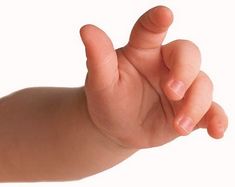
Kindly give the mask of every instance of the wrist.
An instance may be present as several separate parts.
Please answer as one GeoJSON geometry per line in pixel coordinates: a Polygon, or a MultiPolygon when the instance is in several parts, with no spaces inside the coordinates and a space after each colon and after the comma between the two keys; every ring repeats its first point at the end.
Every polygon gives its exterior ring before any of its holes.
{"type": "MultiPolygon", "coordinates": [[[[78,88],[78,107],[78,124],[85,124],[82,128],[85,133],[87,136],[84,137],[84,142],[86,142],[89,146],[93,146],[88,149],[92,149],[97,156],[98,153],[99,157],[98,161],[104,165],[100,166],[99,170],[101,171],[112,167],[117,164],[126,159],[137,151],[139,150],[135,149],[129,148],[123,146],[101,131],[93,122],[89,114],[87,106],[87,100],[85,92],[84,87],[80,87],[82,88],[78,88]]],[[[96,160],[92,160],[92,162],[94,161],[93,165],[97,165],[97,157],[96,160]]],[[[100,171],[96,171],[95,173],[99,172],[100,171]]]]}
{"type": "Polygon", "coordinates": [[[89,127],[92,132],[93,130],[95,134],[99,135],[100,138],[103,139],[106,144],[105,146],[107,146],[111,148],[114,148],[127,151],[129,152],[133,152],[133,153],[137,151],[139,149],[135,149],[127,147],[126,147],[117,141],[116,140],[115,138],[111,137],[105,133],[100,129],[95,124],[92,120],[89,113],[87,105],[87,98],[85,92],[84,87],[80,87],[79,89],[78,87],[79,101],[80,99],[79,104],[82,107],[79,107],[79,115],[77,116],[83,116],[83,118],[86,122],[87,126],[89,127]]]}

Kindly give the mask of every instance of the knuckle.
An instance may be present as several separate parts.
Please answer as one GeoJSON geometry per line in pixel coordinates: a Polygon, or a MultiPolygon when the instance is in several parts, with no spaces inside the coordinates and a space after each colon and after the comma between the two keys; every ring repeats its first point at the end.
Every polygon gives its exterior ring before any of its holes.
{"type": "Polygon", "coordinates": [[[194,53],[198,53],[196,54],[201,55],[199,47],[193,42],[189,40],[181,39],[180,39],[173,41],[173,42],[176,47],[180,47],[178,48],[184,50],[188,49],[186,50],[191,49],[194,53]]]}
{"type": "Polygon", "coordinates": [[[207,87],[211,89],[209,90],[213,90],[214,85],[213,84],[212,80],[210,78],[205,72],[201,71],[200,72],[198,75],[198,79],[205,84],[207,84],[207,87]]]}

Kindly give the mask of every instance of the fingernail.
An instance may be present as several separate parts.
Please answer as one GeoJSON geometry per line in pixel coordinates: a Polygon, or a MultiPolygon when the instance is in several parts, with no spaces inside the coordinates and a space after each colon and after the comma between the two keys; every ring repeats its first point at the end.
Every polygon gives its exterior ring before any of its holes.
{"type": "Polygon", "coordinates": [[[181,81],[176,80],[172,80],[170,81],[169,81],[168,85],[171,90],[176,94],[180,96],[182,96],[184,94],[185,90],[185,86],[183,82],[181,81]]]}
{"type": "Polygon", "coordinates": [[[179,127],[186,133],[188,134],[192,131],[194,127],[192,119],[188,117],[182,117],[178,122],[179,127]]]}

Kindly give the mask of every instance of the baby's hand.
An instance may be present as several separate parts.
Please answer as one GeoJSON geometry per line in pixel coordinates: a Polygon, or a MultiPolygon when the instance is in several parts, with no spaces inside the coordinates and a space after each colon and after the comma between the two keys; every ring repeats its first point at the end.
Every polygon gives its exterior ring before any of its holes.
{"type": "Polygon", "coordinates": [[[114,49],[111,41],[103,31],[92,25],[86,25],[81,30],[81,36],[86,48],[88,73],[85,86],[85,90],[87,98],[87,105],[90,116],[94,124],[101,132],[121,145],[134,148],[140,148],[158,146],[166,143],[181,135],[187,135],[192,131],[198,128],[207,128],[209,135],[215,138],[221,138],[227,127],[227,117],[223,110],[219,105],[212,101],[212,83],[208,76],[200,70],[200,53],[198,48],[192,42],[183,40],[177,40],[162,46],[163,40],[169,27],[173,20],[172,12],[167,7],[159,6],[148,11],[137,21],[131,33],[129,42],[125,47],[115,50],[114,49]]]}

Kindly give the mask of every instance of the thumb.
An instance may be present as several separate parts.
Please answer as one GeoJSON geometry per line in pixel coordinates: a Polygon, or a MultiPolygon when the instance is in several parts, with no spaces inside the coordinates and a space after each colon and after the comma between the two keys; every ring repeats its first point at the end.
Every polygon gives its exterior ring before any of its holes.
{"type": "Polygon", "coordinates": [[[102,90],[110,86],[111,86],[118,77],[118,65],[117,56],[112,44],[111,40],[109,38],[105,33],[105,32],[95,26],[91,25],[84,25],[80,30],[80,34],[86,50],[87,62],[88,73],[86,83],[86,88],[90,90],[97,91],[102,90]]]}

